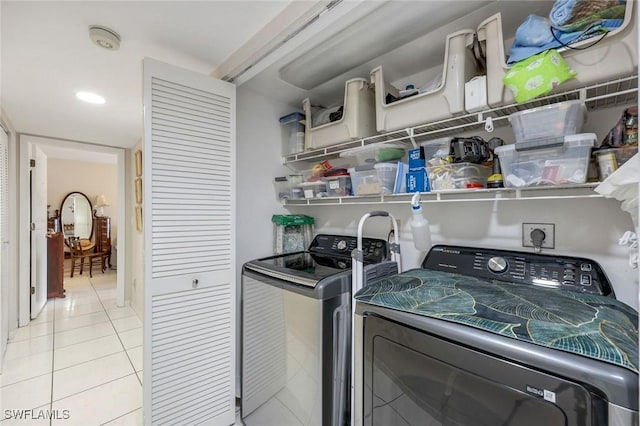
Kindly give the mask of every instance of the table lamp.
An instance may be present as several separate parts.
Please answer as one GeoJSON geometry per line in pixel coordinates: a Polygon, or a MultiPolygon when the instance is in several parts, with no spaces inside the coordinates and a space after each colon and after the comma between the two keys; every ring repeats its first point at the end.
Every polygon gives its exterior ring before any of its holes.
{"type": "Polygon", "coordinates": [[[95,207],[100,209],[99,211],[99,215],[97,214],[95,215],[100,216],[104,216],[103,208],[106,206],[110,206],[109,205],[104,195],[99,195],[98,197],[97,195],[94,205],[95,207]]]}

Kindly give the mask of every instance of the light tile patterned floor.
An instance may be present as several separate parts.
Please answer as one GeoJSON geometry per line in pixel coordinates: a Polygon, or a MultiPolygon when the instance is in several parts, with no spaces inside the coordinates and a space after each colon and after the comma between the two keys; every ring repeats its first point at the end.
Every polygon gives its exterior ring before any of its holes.
{"type": "Polygon", "coordinates": [[[66,298],[49,300],[41,314],[26,327],[20,328],[9,342],[0,379],[0,426],[21,425],[84,425],[142,425],[142,323],[131,307],[116,307],[116,271],[98,272],[90,279],[86,273],[71,279],[65,271],[66,298]],[[58,419],[24,419],[25,414],[36,416],[52,414],[58,419]],[[10,418],[20,414],[24,415],[22,419],[10,418]]]}

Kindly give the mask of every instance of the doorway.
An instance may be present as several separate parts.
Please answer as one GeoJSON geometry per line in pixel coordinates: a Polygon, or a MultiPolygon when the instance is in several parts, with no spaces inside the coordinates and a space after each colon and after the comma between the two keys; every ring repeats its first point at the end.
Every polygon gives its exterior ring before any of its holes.
{"type": "MultiPolygon", "coordinates": [[[[126,200],[125,187],[125,149],[23,134],[19,136],[20,158],[20,194],[25,194],[20,199],[21,218],[28,218],[32,205],[42,211],[45,223],[47,202],[46,195],[37,195],[38,191],[33,190],[33,197],[26,196],[30,190],[30,173],[32,169],[30,161],[36,153],[41,153],[38,160],[46,164],[47,157],[72,158],[78,161],[94,162],[98,159],[111,159],[116,168],[116,192],[112,203],[118,206],[110,210],[112,215],[119,225],[111,237],[115,242],[112,258],[117,266],[116,273],[117,306],[125,306],[125,238],[127,225],[125,204],[126,200]]],[[[36,250],[33,259],[30,255],[32,227],[38,228],[38,224],[31,221],[24,220],[19,223],[21,244],[20,255],[19,326],[27,325],[31,319],[37,316],[44,303],[40,299],[46,301],[46,279],[39,279],[35,282],[30,281],[30,263],[39,263],[38,259],[44,258],[44,271],[46,271],[46,253],[37,250],[38,243],[35,243],[36,250]],[[32,300],[32,293],[45,295],[32,300]]],[[[38,235],[46,241],[46,223],[38,235]]],[[[55,210],[59,207],[50,206],[55,210]]],[[[90,194],[97,196],[104,194],[90,194]]],[[[81,180],[82,176],[76,178],[81,180]]],[[[36,171],[38,166],[36,161],[36,171]]]]}

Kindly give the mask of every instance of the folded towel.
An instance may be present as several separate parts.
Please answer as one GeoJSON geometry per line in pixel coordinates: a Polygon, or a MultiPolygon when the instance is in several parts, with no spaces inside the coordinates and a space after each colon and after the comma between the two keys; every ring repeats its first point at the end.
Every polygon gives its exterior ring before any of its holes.
{"type": "Polygon", "coordinates": [[[550,13],[549,18],[553,27],[567,32],[578,31],[587,27],[603,19],[623,19],[626,8],[626,0],[556,0],[550,13]]]}
{"type": "Polygon", "coordinates": [[[553,36],[551,32],[551,26],[549,22],[546,18],[534,15],[529,15],[516,31],[514,43],[521,46],[542,46],[553,41],[553,36]]]}
{"type": "Polygon", "coordinates": [[[554,4],[550,13],[549,18],[554,26],[558,27],[563,25],[569,21],[573,16],[573,11],[576,5],[580,0],[557,0],[554,4]]]}
{"type": "Polygon", "coordinates": [[[549,33],[552,40],[546,43],[539,45],[533,45],[527,44],[527,37],[516,37],[509,53],[508,65],[512,65],[517,62],[521,61],[546,50],[560,48],[566,45],[570,45],[579,41],[594,37],[600,37],[605,33],[613,30],[621,26],[623,21],[619,19],[613,19],[609,20],[603,20],[584,31],[566,32],[554,29],[552,34],[549,27],[549,33]]]}

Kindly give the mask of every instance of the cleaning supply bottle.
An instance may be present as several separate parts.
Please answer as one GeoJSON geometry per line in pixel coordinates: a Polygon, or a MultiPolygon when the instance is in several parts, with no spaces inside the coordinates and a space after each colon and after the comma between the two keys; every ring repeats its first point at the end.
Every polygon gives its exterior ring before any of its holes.
{"type": "Polygon", "coordinates": [[[420,193],[416,193],[412,199],[412,207],[413,215],[410,222],[413,237],[414,245],[418,250],[425,251],[430,249],[432,244],[431,241],[431,237],[428,220],[424,217],[420,203],[420,193]]]}

